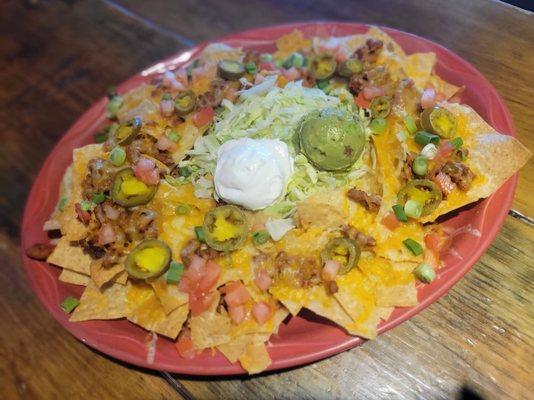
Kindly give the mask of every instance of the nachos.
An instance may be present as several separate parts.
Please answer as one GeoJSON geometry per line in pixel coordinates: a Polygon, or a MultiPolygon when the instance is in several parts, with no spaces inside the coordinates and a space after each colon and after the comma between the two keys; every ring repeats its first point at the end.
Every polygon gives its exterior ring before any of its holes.
{"type": "Polygon", "coordinates": [[[459,102],[460,88],[443,80],[434,73],[435,53],[408,54],[384,32],[372,26],[367,33],[344,37],[306,38],[299,30],[278,39],[273,54],[215,44],[207,46],[196,59],[176,70],[166,72],[125,94],[110,90],[106,111],[110,122],[95,136],[97,143],[73,150],[73,161],[62,182],[59,201],[44,229],[61,233],[53,245],[37,244],[27,253],[61,268],[60,281],[86,287],[80,299],[66,299],[61,305],[73,322],[97,319],[127,319],[152,333],[176,342],[177,357],[194,358],[201,350],[219,350],[231,363],[237,362],[252,375],[269,367],[268,340],[289,316],[295,316],[304,308],[333,321],[349,334],[375,339],[379,322],[388,318],[394,308],[417,305],[417,282],[431,283],[451,240],[451,232],[435,222],[438,217],[491,194],[524,164],[531,153],[514,138],[497,132],[471,108],[459,102]]]}

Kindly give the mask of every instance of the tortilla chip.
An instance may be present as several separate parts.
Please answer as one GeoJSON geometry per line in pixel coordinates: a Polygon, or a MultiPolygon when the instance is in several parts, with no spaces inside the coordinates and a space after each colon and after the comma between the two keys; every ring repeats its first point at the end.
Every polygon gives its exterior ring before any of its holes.
{"type": "Polygon", "coordinates": [[[78,246],[74,246],[70,244],[70,240],[64,235],[58,242],[53,251],[48,258],[47,262],[88,276],[91,274],[90,267],[92,260],[88,254],[84,253],[82,248],[78,246]]]}
{"type": "Polygon", "coordinates": [[[243,335],[232,338],[229,342],[218,345],[217,348],[228,360],[229,362],[233,363],[237,362],[239,358],[243,356],[249,343],[251,343],[254,335],[249,333],[248,335],[243,335]]]}
{"type": "Polygon", "coordinates": [[[193,146],[197,138],[201,137],[206,131],[209,126],[209,124],[201,128],[197,128],[192,121],[192,117],[187,117],[185,121],[177,126],[173,129],[180,135],[180,139],[176,145],[172,149],[171,154],[174,162],[178,163],[184,159],[186,152],[193,148],[193,146]]]}
{"type": "Polygon", "coordinates": [[[141,117],[145,121],[158,120],[160,117],[159,108],[159,104],[156,104],[152,99],[152,93],[155,87],[147,84],[143,84],[122,95],[123,99],[123,104],[117,112],[117,118],[120,123],[128,121],[136,117],[141,117]]]}
{"type": "Polygon", "coordinates": [[[127,285],[126,304],[126,316],[128,320],[142,327],[147,330],[175,339],[180,331],[189,313],[188,307],[184,305],[174,310],[167,316],[161,304],[157,298],[154,291],[150,285],[143,283],[134,283],[129,281],[127,285]]]}
{"type": "Polygon", "coordinates": [[[224,310],[222,313],[212,310],[211,311],[207,311],[197,316],[192,316],[190,320],[191,338],[195,349],[200,349],[216,347],[222,344],[227,343],[231,340],[230,332],[231,328],[231,320],[224,310]]]}
{"type": "Polygon", "coordinates": [[[411,282],[409,283],[390,286],[377,286],[376,291],[376,305],[382,307],[392,307],[396,306],[401,307],[410,307],[418,304],[417,293],[415,282],[411,282]]]}
{"type": "Polygon", "coordinates": [[[205,47],[199,55],[198,60],[202,63],[217,63],[222,60],[228,60],[243,61],[244,54],[241,48],[235,48],[223,43],[211,43],[205,47]]]}
{"type": "Polygon", "coordinates": [[[78,306],[74,311],[70,318],[71,322],[99,319],[116,319],[126,317],[126,287],[119,284],[113,284],[107,285],[100,290],[91,280],[82,295],[78,306]]]}
{"type": "Polygon", "coordinates": [[[127,274],[122,263],[120,263],[108,268],[102,267],[102,259],[98,260],[93,260],[90,265],[90,274],[92,279],[98,287],[101,287],[105,284],[111,281],[114,281],[121,284],[125,284],[127,279],[127,274]]]}
{"type": "Polygon", "coordinates": [[[239,358],[239,360],[243,368],[250,374],[255,374],[260,372],[264,370],[271,364],[271,360],[266,348],[263,343],[249,343],[246,348],[244,355],[239,358]]]}
{"type": "Polygon", "coordinates": [[[436,60],[436,54],[432,52],[427,53],[416,53],[406,56],[403,63],[404,72],[413,80],[415,85],[418,89],[423,90],[430,79],[436,60]]]}
{"type": "Polygon", "coordinates": [[[63,269],[58,279],[63,282],[78,285],[88,286],[88,285],[92,279],[87,275],[80,273],[67,269],[63,269]]]}
{"type": "Polygon", "coordinates": [[[430,84],[439,92],[443,94],[446,100],[448,100],[459,92],[462,88],[446,81],[441,79],[438,75],[434,74],[429,79],[430,84]]]}
{"type": "Polygon", "coordinates": [[[295,217],[302,228],[306,229],[312,226],[323,228],[333,228],[338,227],[346,223],[347,216],[343,212],[343,204],[346,197],[344,190],[334,190],[336,191],[319,192],[298,203],[295,217]]]}
{"type": "Polygon", "coordinates": [[[72,163],[65,171],[60,184],[59,194],[58,198],[58,202],[52,214],[43,226],[43,230],[47,231],[54,230],[61,230],[61,220],[60,215],[63,213],[64,209],[68,203],[68,200],[71,195],[72,191],[72,163]],[[58,209],[60,204],[63,204],[62,209],[58,209]]]}
{"type": "Polygon", "coordinates": [[[183,292],[178,289],[178,285],[174,283],[167,283],[166,273],[154,281],[150,282],[150,286],[151,285],[166,314],[170,313],[177,308],[184,305],[188,304],[188,294],[183,292]]]}
{"type": "Polygon", "coordinates": [[[488,124],[469,106],[457,104],[444,104],[448,109],[455,114],[458,120],[458,134],[462,137],[469,152],[466,164],[476,175],[467,193],[457,189],[450,193],[434,212],[420,219],[422,223],[433,221],[440,216],[482,198],[488,197],[500,187],[504,182],[521,168],[531,156],[531,152],[516,139],[511,136],[498,133],[488,124]]]}

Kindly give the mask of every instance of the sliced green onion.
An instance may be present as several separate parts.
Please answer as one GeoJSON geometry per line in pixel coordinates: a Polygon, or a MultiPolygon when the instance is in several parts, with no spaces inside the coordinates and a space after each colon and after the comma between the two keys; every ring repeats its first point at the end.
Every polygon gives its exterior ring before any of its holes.
{"type": "Polygon", "coordinates": [[[183,264],[172,261],[170,262],[169,268],[166,275],[167,282],[175,283],[179,283],[183,275],[184,271],[184,266],[183,264]]]}
{"type": "Polygon", "coordinates": [[[162,100],[172,100],[172,97],[170,93],[166,92],[162,95],[162,100]]]}
{"type": "Polygon", "coordinates": [[[438,145],[440,140],[439,136],[434,134],[423,131],[418,131],[415,135],[414,139],[416,143],[420,144],[420,145],[424,146],[430,143],[437,145],[438,145]]]}
{"type": "Polygon", "coordinates": [[[421,216],[423,209],[423,205],[419,202],[415,200],[410,199],[408,200],[407,200],[404,206],[404,211],[406,215],[407,216],[411,218],[418,218],[421,216]]]}
{"type": "Polygon", "coordinates": [[[105,108],[107,113],[107,117],[110,119],[115,119],[117,115],[118,110],[122,107],[124,101],[122,97],[117,95],[111,98],[110,98],[105,108]]]}
{"type": "Polygon", "coordinates": [[[413,272],[416,278],[422,282],[427,283],[427,284],[431,282],[435,279],[436,275],[434,268],[430,265],[426,263],[420,263],[413,271],[413,272]]]}
{"type": "Polygon", "coordinates": [[[409,220],[408,219],[404,210],[404,207],[401,205],[394,205],[392,208],[397,219],[398,220],[402,222],[406,222],[409,220]]]}
{"type": "Polygon", "coordinates": [[[453,149],[458,149],[463,145],[463,141],[461,137],[456,137],[450,141],[451,145],[455,148],[453,149]]]}
{"type": "Polygon", "coordinates": [[[104,143],[107,139],[107,134],[103,132],[99,132],[99,133],[94,134],[94,139],[96,143],[104,143]]]}
{"type": "Polygon", "coordinates": [[[175,207],[175,213],[178,215],[184,215],[189,214],[190,210],[190,206],[187,204],[180,204],[175,207]]]}
{"type": "Polygon", "coordinates": [[[110,153],[109,158],[110,162],[115,166],[120,166],[124,163],[126,159],[126,155],[125,150],[121,147],[116,145],[110,153]]]}
{"type": "Polygon", "coordinates": [[[410,238],[403,240],[403,243],[410,252],[416,256],[417,256],[423,253],[423,247],[416,241],[410,238]]]}
{"type": "Polygon", "coordinates": [[[386,119],[382,118],[375,118],[370,122],[369,127],[373,132],[375,134],[381,134],[385,131],[387,127],[387,123],[386,119]]]}
{"type": "Polygon", "coordinates": [[[252,236],[253,243],[256,245],[262,245],[266,243],[271,237],[268,231],[266,230],[261,230],[253,233],[252,236]]]}
{"type": "Polygon", "coordinates": [[[301,53],[295,52],[294,52],[285,60],[283,66],[287,69],[292,68],[290,67],[301,68],[304,64],[304,58],[301,53]]]}
{"type": "Polygon", "coordinates": [[[250,62],[245,65],[245,70],[250,74],[256,74],[258,71],[256,64],[254,62],[250,62]]]}
{"type": "Polygon", "coordinates": [[[265,53],[260,55],[260,60],[263,62],[270,62],[274,59],[273,58],[272,54],[268,53],[265,53]]]}
{"type": "Polygon", "coordinates": [[[403,118],[404,124],[406,128],[410,134],[414,134],[417,130],[417,126],[415,120],[410,115],[406,114],[403,118]]]}
{"type": "Polygon", "coordinates": [[[171,141],[175,142],[175,143],[179,141],[181,137],[176,131],[172,131],[172,130],[168,132],[167,131],[166,135],[171,141]]]}
{"type": "Polygon", "coordinates": [[[189,166],[185,166],[183,167],[178,167],[178,172],[180,176],[186,177],[190,176],[192,172],[190,167],[189,166]]]}
{"type": "Polygon", "coordinates": [[[428,161],[426,157],[422,156],[417,156],[414,160],[412,165],[412,169],[415,174],[419,176],[425,176],[428,170],[428,161]]]}
{"type": "Polygon", "coordinates": [[[197,226],[194,228],[197,239],[201,242],[205,242],[205,234],[204,230],[202,226],[197,226]]]}
{"type": "Polygon", "coordinates": [[[96,204],[91,201],[86,200],[82,200],[80,203],[80,206],[83,211],[92,211],[96,206],[96,204]]]}
{"type": "Polygon", "coordinates": [[[105,201],[106,197],[104,193],[93,193],[92,198],[92,202],[96,204],[99,204],[105,201]]]}
{"type": "Polygon", "coordinates": [[[61,302],[60,307],[63,311],[67,313],[71,313],[80,303],[81,302],[77,299],[70,296],[66,298],[61,302]]]}
{"type": "Polygon", "coordinates": [[[64,197],[60,199],[57,205],[57,209],[60,211],[63,211],[67,205],[68,199],[67,197],[64,197]]]}
{"type": "Polygon", "coordinates": [[[171,175],[165,175],[164,178],[167,183],[172,186],[178,186],[184,184],[185,182],[182,178],[178,178],[171,175]]]}
{"type": "Polygon", "coordinates": [[[282,68],[283,66],[283,62],[284,64],[283,60],[278,59],[274,61],[274,65],[278,68],[282,68]]]}

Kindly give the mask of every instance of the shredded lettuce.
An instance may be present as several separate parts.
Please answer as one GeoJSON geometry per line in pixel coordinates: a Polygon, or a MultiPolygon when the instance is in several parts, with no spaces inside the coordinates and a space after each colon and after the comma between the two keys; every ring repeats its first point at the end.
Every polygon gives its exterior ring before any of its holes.
{"type": "Polygon", "coordinates": [[[221,144],[229,140],[244,137],[278,139],[286,143],[294,160],[295,171],[288,184],[286,196],[277,203],[269,207],[269,211],[277,213],[283,218],[294,212],[296,202],[304,199],[322,188],[338,187],[364,174],[366,170],[360,160],[348,171],[341,173],[335,173],[317,170],[303,154],[298,153],[293,140],[295,130],[302,117],[313,111],[331,107],[339,108],[357,115],[363,122],[369,139],[368,119],[363,110],[359,110],[355,107],[352,95],[345,88],[335,88],[329,95],[319,89],[303,87],[301,81],[288,83],[283,89],[275,86],[275,77],[268,77],[260,84],[241,92],[240,102],[236,104],[224,102],[208,134],[197,139],[192,150],[186,152],[188,158],[180,163],[181,166],[190,166],[192,173],[187,179],[195,185],[195,194],[199,197],[216,197],[213,187],[213,175],[216,166],[217,152],[221,144]]]}

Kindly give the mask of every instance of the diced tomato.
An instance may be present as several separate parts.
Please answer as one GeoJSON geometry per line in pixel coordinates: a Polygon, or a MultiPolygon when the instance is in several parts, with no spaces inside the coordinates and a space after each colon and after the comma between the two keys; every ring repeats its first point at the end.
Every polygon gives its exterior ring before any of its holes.
{"type": "Polygon", "coordinates": [[[258,73],[258,74],[255,75],[254,84],[255,85],[262,83],[265,79],[266,78],[262,75],[258,73]]]}
{"type": "Polygon", "coordinates": [[[452,236],[444,232],[439,233],[434,231],[431,231],[425,235],[424,239],[426,248],[439,254],[442,254],[449,249],[452,241],[452,236]]]}
{"type": "Polygon", "coordinates": [[[142,157],[138,161],[133,167],[133,171],[137,179],[141,180],[144,184],[154,185],[159,183],[159,172],[156,166],[154,161],[150,159],[142,157]]]}
{"type": "Polygon", "coordinates": [[[170,149],[174,144],[175,143],[171,140],[169,138],[167,135],[162,135],[158,140],[156,144],[157,148],[162,151],[164,151],[170,149]]]}
{"type": "Polygon", "coordinates": [[[299,70],[294,67],[292,67],[290,68],[282,71],[284,77],[289,81],[293,81],[298,80],[301,76],[301,74],[299,70]]]}
{"type": "Polygon", "coordinates": [[[261,72],[261,70],[270,71],[274,71],[277,69],[274,63],[272,62],[261,62],[258,67],[261,72]]]}
{"type": "Polygon", "coordinates": [[[363,90],[363,96],[368,100],[372,100],[374,97],[383,96],[385,93],[384,89],[380,87],[376,86],[366,86],[363,90]]]}
{"type": "Polygon", "coordinates": [[[438,151],[436,157],[439,159],[447,159],[452,154],[454,150],[454,146],[452,145],[450,141],[442,141],[438,147],[438,151]]]}
{"type": "Polygon", "coordinates": [[[216,298],[216,292],[210,292],[205,294],[199,293],[189,293],[189,307],[193,316],[199,315],[208,310],[216,298]]]}
{"type": "Polygon", "coordinates": [[[447,195],[451,193],[455,188],[456,186],[448,175],[442,172],[439,172],[433,179],[433,181],[437,184],[438,188],[442,191],[443,194],[447,195]]]}
{"type": "Polygon", "coordinates": [[[423,91],[423,93],[421,97],[421,107],[424,109],[432,107],[436,102],[436,91],[432,88],[428,88],[423,91]]]}
{"type": "Polygon", "coordinates": [[[335,280],[336,277],[341,266],[339,262],[335,260],[327,260],[322,270],[321,277],[322,275],[323,280],[327,281],[331,281],[335,280]]]}
{"type": "Polygon", "coordinates": [[[264,269],[260,269],[256,274],[255,280],[254,281],[258,287],[260,289],[266,291],[268,290],[272,283],[272,279],[269,275],[267,271],[264,269]]]}
{"type": "Polygon", "coordinates": [[[363,92],[359,92],[359,94],[354,98],[356,105],[357,105],[361,108],[369,108],[370,104],[370,101],[364,97],[363,92]]]}
{"type": "Polygon", "coordinates": [[[246,310],[244,305],[240,305],[238,306],[228,307],[228,312],[231,319],[234,323],[238,324],[244,320],[246,316],[246,310]]]}
{"type": "Polygon", "coordinates": [[[270,305],[264,302],[258,302],[253,306],[252,313],[257,322],[261,325],[262,325],[270,319],[273,313],[273,311],[270,305]]]}
{"type": "Polygon", "coordinates": [[[206,272],[206,260],[198,255],[194,255],[190,263],[187,268],[185,276],[189,278],[192,281],[198,281],[202,279],[206,272]]]}
{"type": "Polygon", "coordinates": [[[103,223],[99,230],[98,237],[98,244],[101,246],[106,245],[115,241],[116,239],[116,234],[114,230],[112,225],[108,223],[103,223]]]}
{"type": "Polygon", "coordinates": [[[193,115],[192,119],[195,126],[199,128],[211,123],[214,117],[214,113],[213,108],[209,107],[208,107],[197,111],[193,114],[193,115]]]}
{"type": "Polygon", "coordinates": [[[175,345],[178,352],[181,357],[188,359],[193,359],[196,353],[193,344],[189,330],[184,330],[180,335],[175,345]]]}
{"type": "Polygon", "coordinates": [[[210,260],[206,264],[206,271],[199,283],[198,289],[202,292],[207,292],[213,290],[221,274],[221,267],[216,263],[210,260]]]}
{"type": "Polygon", "coordinates": [[[242,305],[246,303],[251,297],[245,286],[240,282],[232,282],[225,285],[225,300],[228,306],[231,307],[242,305]]]}
{"type": "Polygon", "coordinates": [[[185,293],[190,293],[196,285],[186,276],[184,275],[180,281],[178,285],[179,290],[185,293]]]}
{"type": "Polygon", "coordinates": [[[390,230],[395,230],[400,224],[400,223],[397,218],[393,212],[389,212],[382,218],[381,222],[384,226],[390,230]]]}
{"type": "Polygon", "coordinates": [[[335,58],[338,63],[344,62],[347,58],[347,55],[343,49],[339,48],[336,52],[335,54],[335,58]]]}
{"type": "Polygon", "coordinates": [[[436,103],[438,103],[442,101],[447,100],[445,94],[442,92],[437,92],[436,95],[436,99],[435,97],[436,103]]]}

